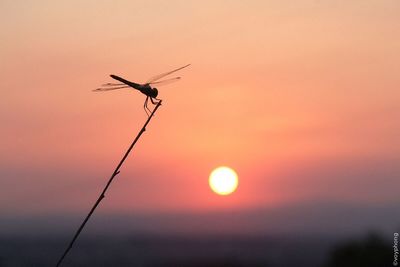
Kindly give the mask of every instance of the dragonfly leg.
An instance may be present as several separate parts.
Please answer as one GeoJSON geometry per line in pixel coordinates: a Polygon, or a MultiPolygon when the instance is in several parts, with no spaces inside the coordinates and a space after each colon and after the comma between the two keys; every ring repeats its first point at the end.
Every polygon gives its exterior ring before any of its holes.
{"type": "Polygon", "coordinates": [[[148,110],[149,110],[147,106],[148,101],[149,97],[147,96],[145,101],[144,104],[144,109],[147,115],[149,116],[148,110]]]}
{"type": "MultiPolygon", "coordinates": [[[[146,106],[149,112],[151,113],[152,111],[149,107],[149,101],[147,101],[147,105],[146,106]]],[[[151,99],[151,97],[148,97],[148,99],[151,99]]]]}
{"type": "Polygon", "coordinates": [[[146,106],[148,113],[148,115],[149,117],[152,112],[148,106],[146,106]]]}
{"type": "Polygon", "coordinates": [[[155,105],[159,103],[159,102],[162,100],[155,97],[154,98],[150,98],[152,103],[155,105]],[[157,101],[154,101],[155,100],[157,101]]]}
{"type": "Polygon", "coordinates": [[[153,105],[156,105],[158,103],[154,101],[152,97],[150,97],[150,99],[153,105]]]}
{"type": "Polygon", "coordinates": [[[153,112],[152,111],[149,107],[149,105],[148,107],[149,101],[147,100],[151,99],[151,97],[147,97],[146,106],[146,107],[148,111],[148,115],[151,116],[149,115],[153,112]]]}

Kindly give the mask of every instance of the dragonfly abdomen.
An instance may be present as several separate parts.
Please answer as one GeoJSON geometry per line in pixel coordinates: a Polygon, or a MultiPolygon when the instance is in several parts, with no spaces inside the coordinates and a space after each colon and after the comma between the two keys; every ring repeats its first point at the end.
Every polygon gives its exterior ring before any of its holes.
{"type": "Polygon", "coordinates": [[[140,90],[141,85],[124,79],[118,76],[111,74],[110,77],[112,77],[112,78],[121,82],[134,88],[140,90]]]}

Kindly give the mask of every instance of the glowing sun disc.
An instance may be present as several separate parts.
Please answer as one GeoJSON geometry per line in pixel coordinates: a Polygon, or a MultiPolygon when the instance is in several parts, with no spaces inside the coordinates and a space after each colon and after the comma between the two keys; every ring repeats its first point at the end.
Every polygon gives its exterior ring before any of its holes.
{"type": "Polygon", "coordinates": [[[209,184],[211,189],[216,193],[220,195],[228,195],[234,192],[236,189],[238,185],[238,177],[235,171],[232,169],[228,167],[223,166],[217,168],[212,171],[209,177],[209,184]]]}

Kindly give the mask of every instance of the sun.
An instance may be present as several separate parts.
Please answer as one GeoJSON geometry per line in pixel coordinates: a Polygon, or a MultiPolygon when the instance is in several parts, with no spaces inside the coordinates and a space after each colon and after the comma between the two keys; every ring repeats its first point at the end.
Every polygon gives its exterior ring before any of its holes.
{"type": "Polygon", "coordinates": [[[232,169],[228,167],[223,166],[217,168],[212,171],[209,177],[209,184],[211,189],[216,193],[220,195],[228,195],[234,192],[236,189],[238,185],[238,177],[235,171],[232,169]]]}

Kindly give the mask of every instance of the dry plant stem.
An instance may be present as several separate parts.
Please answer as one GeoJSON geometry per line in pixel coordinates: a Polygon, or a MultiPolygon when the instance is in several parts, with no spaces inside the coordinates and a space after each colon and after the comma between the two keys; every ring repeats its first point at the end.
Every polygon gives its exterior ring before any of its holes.
{"type": "Polygon", "coordinates": [[[105,193],[116,175],[118,175],[120,171],[119,170],[125,160],[136,143],[140,137],[146,129],[146,127],[157,110],[161,104],[162,100],[159,100],[156,105],[154,109],[150,115],[140,131],[132,143],[119,163],[111,176],[96,202],[75,234],[72,240],[67,248],[59,260],[56,266],[60,266],[63,260],[68,253],[89,219],[101,201],[105,196],[105,193]]]}

